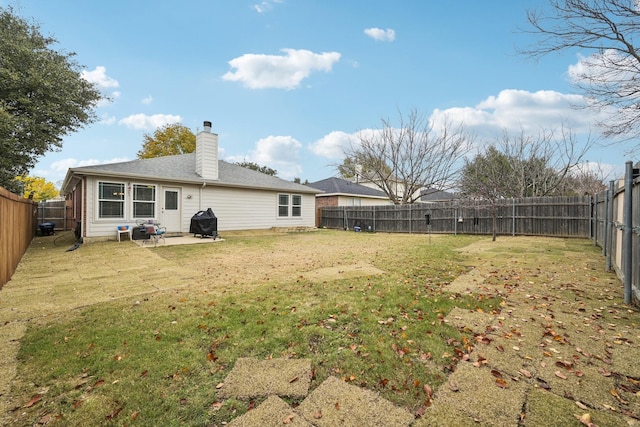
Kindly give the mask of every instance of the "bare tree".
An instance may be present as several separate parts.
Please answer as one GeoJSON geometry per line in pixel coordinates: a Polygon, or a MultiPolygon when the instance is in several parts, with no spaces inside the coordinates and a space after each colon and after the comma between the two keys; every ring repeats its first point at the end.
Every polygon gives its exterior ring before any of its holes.
{"type": "Polygon", "coordinates": [[[495,145],[491,145],[470,160],[466,159],[458,183],[461,193],[468,198],[480,200],[487,204],[493,220],[493,238],[495,242],[497,230],[497,212],[501,201],[508,198],[527,197],[538,197],[563,194],[568,180],[576,174],[585,154],[592,144],[590,139],[581,144],[577,141],[573,132],[563,127],[558,131],[541,129],[537,134],[529,135],[523,131],[514,136],[505,131],[495,145]]]}
{"type": "Polygon", "coordinates": [[[353,144],[344,150],[345,160],[341,167],[354,167],[353,174],[364,180],[371,181],[387,195],[391,201],[397,204],[415,203],[420,197],[420,190],[424,188],[443,190],[454,183],[454,178],[463,157],[469,151],[471,135],[466,134],[464,125],[455,125],[445,122],[440,129],[434,129],[433,124],[414,109],[405,118],[400,112],[398,126],[393,126],[389,119],[382,119],[382,129],[378,130],[359,132],[359,144],[353,144]]]}
{"type": "Polygon", "coordinates": [[[498,146],[508,159],[512,173],[510,180],[510,192],[502,196],[509,197],[542,197],[559,193],[565,179],[582,163],[587,152],[596,142],[589,137],[583,142],[578,141],[576,136],[572,129],[563,126],[558,130],[540,129],[536,134],[528,134],[523,130],[517,135],[511,135],[505,131],[498,146]]]}
{"type": "Polygon", "coordinates": [[[521,50],[523,54],[535,58],[561,51],[574,49],[590,53],[576,70],[574,76],[575,84],[590,100],[589,107],[608,113],[608,118],[599,122],[605,136],[629,139],[640,136],[640,55],[634,39],[640,31],[640,10],[637,0],[548,0],[547,7],[527,11],[527,19],[532,28],[524,31],[539,36],[536,44],[530,48],[521,50]]]}
{"type": "Polygon", "coordinates": [[[496,240],[497,228],[497,214],[499,201],[509,197],[513,189],[512,185],[514,173],[512,163],[507,155],[499,151],[495,146],[491,145],[484,150],[484,152],[476,154],[472,160],[465,159],[465,165],[460,176],[458,184],[462,194],[468,198],[481,200],[488,204],[490,212],[492,216],[492,237],[494,242],[496,240]]]}
{"type": "Polygon", "coordinates": [[[562,186],[562,194],[567,195],[593,195],[607,189],[607,185],[605,184],[608,174],[603,171],[599,164],[590,164],[589,161],[576,166],[574,169],[565,180],[562,186]]]}

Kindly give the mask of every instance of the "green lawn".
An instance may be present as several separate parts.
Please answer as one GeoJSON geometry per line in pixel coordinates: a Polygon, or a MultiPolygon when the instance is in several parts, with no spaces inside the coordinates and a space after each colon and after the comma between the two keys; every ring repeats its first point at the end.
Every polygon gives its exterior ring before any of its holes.
{"type": "MultiPolygon", "coordinates": [[[[330,375],[376,392],[413,412],[427,403],[426,384],[435,389],[472,346],[473,337],[443,322],[444,316],[454,307],[488,311],[497,310],[500,300],[444,293],[442,287],[469,268],[468,259],[454,250],[481,238],[465,236],[400,236],[323,230],[315,233],[228,237],[222,244],[166,247],[151,250],[168,263],[185,264],[193,268],[201,262],[204,275],[188,286],[103,302],[32,321],[20,346],[18,373],[14,394],[22,396],[23,407],[14,412],[19,426],[48,421],[67,426],[106,425],[223,425],[260,402],[218,401],[215,386],[223,381],[239,357],[311,359],[314,370],[312,390],[330,375]],[[313,264],[323,268],[338,261],[321,259],[339,248],[345,266],[362,259],[385,273],[348,278],[305,279],[310,257],[318,257],[313,264]],[[290,260],[302,267],[291,266],[291,274],[229,276],[236,288],[225,282],[225,255],[230,261],[240,256],[257,264],[290,260]],[[213,250],[219,258],[215,276],[205,262],[213,250]],[[277,248],[290,248],[289,259],[277,248]],[[306,248],[303,255],[295,248],[303,243],[306,248]]],[[[136,280],[121,274],[118,280],[136,280]]],[[[91,262],[102,262],[94,255],[91,262]]],[[[82,248],[86,253],[96,249],[82,248]]]]}

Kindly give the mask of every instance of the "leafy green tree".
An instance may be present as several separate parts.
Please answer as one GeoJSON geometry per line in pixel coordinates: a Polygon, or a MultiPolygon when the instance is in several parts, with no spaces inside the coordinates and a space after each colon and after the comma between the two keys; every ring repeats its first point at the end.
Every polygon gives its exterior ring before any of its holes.
{"type": "Polygon", "coordinates": [[[64,136],[96,120],[94,109],[101,96],[96,87],[81,76],[80,67],[73,59],[74,54],[55,50],[51,47],[58,40],[43,36],[38,25],[28,22],[14,14],[12,9],[0,9],[0,154],[0,185],[12,191],[19,191],[20,185],[15,177],[28,174],[39,158],[49,151],[60,150],[64,136]]]}
{"type": "Polygon", "coordinates": [[[141,159],[152,158],[173,155],[184,154],[194,152],[196,147],[196,136],[190,129],[180,124],[167,124],[157,129],[152,135],[144,134],[144,141],[142,149],[137,153],[137,157],[141,159]]]}
{"type": "Polygon", "coordinates": [[[274,176],[278,175],[277,174],[277,170],[271,168],[266,166],[262,166],[258,164],[253,162],[244,161],[242,162],[236,162],[237,165],[250,169],[269,175],[274,176]]]}
{"type": "Polygon", "coordinates": [[[44,201],[58,197],[59,191],[52,182],[46,180],[45,178],[33,176],[20,176],[15,179],[23,184],[23,194],[25,198],[31,198],[37,202],[44,201]]]}

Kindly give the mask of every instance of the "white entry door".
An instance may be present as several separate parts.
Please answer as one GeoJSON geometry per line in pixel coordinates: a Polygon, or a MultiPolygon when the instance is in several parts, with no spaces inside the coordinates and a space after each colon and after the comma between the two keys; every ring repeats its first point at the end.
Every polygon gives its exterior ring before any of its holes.
{"type": "Polygon", "coordinates": [[[181,232],[181,189],[172,187],[164,187],[161,214],[161,226],[166,228],[167,232],[181,232]]]}

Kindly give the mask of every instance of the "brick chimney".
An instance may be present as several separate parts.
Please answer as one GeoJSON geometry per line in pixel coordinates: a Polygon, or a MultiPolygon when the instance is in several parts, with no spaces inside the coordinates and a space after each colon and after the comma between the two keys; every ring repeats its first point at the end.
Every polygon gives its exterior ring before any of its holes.
{"type": "Polygon", "coordinates": [[[205,179],[212,180],[218,180],[218,135],[211,132],[212,123],[209,121],[204,121],[204,125],[203,130],[196,135],[196,173],[205,179]]]}

